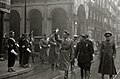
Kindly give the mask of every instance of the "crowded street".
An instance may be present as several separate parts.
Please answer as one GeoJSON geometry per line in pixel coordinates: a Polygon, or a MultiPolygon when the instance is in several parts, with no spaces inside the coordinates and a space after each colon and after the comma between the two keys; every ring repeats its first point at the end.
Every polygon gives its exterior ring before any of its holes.
{"type": "Polygon", "coordinates": [[[120,0],[0,0],[0,79],[120,79],[120,0]]]}

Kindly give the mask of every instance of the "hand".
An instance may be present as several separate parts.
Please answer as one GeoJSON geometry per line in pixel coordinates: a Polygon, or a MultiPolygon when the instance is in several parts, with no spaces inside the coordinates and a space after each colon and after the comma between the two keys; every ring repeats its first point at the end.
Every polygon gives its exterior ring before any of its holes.
{"type": "Polygon", "coordinates": [[[117,58],[115,57],[117,56],[113,55],[113,59],[117,58]]]}
{"type": "Polygon", "coordinates": [[[22,45],[22,48],[25,48],[25,45],[22,45]]]}
{"type": "Polygon", "coordinates": [[[78,64],[78,62],[76,58],[74,59],[75,63],[74,61],[74,66],[77,66],[78,64]]]}
{"type": "Polygon", "coordinates": [[[54,45],[57,45],[55,42],[54,45]]]}
{"type": "Polygon", "coordinates": [[[56,33],[60,30],[57,28],[56,31],[56,33]]]}

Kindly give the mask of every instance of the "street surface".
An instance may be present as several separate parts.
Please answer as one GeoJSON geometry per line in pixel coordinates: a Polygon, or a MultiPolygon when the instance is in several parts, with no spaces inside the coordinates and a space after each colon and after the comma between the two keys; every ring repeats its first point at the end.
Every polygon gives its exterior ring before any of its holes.
{"type": "MultiPolygon", "coordinates": [[[[39,67],[37,67],[36,70],[33,71],[34,74],[36,71],[37,70],[39,72],[24,79],[62,79],[64,78],[59,76],[62,75],[63,77],[63,71],[61,74],[60,71],[56,70],[49,70],[49,66],[47,71],[47,68],[46,71],[42,73],[39,73],[40,69],[39,71],[39,67]]],[[[95,55],[94,60],[94,62],[91,67],[91,79],[101,79],[101,74],[98,73],[99,63],[99,56],[97,55],[95,55]]],[[[80,69],[78,68],[76,69],[72,72],[72,73],[70,77],[70,79],[80,79],[80,69]]],[[[117,71],[118,72],[120,68],[120,55],[119,51],[120,53],[120,48],[118,49],[117,50],[117,56],[115,60],[115,63],[117,71]]],[[[116,78],[113,79],[120,79],[120,73],[117,77],[116,75],[116,78]]],[[[105,76],[105,79],[109,79],[109,76],[105,76]]]]}

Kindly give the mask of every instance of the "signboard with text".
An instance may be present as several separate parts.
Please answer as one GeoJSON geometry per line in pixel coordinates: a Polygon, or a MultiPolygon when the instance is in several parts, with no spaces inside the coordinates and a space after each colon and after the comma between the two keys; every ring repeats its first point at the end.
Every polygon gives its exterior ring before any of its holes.
{"type": "Polygon", "coordinates": [[[0,11],[1,11],[5,12],[10,13],[10,1],[12,0],[0,0],[0,11]]]}

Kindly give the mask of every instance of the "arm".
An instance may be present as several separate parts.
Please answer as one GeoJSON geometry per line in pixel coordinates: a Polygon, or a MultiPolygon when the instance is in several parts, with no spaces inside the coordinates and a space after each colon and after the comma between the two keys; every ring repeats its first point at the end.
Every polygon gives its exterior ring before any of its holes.
{"type": "Polygon", "coordinates": [[[55,34],[55,40],[60,43],[62,43],[62,39],[60,39],[58,34],[55,34]]]}
{"type": "Polygon", "coordinates": [[[70,49],[71,55],[70,57],[71,59],[75,58],[74,55],[74,46],[73,41],[71,41],[70,49]]]}
{"type": "Polygon", "coordinates": [[[114,42],[113,45],[113,58],[116,58],[116,46],[114,42]]]}
{"type": "Polygon", "coordinates": [[[79,50],[79,44],[78,42],[75,52],[75,56],[74,54],[75,58],[77,58],[79,50]]]}
{"type": "Polygon", "coordinates": [[[100,46],[99,56],[100,60],[102,58],[103,48],[103,41],[100,46]]]}

